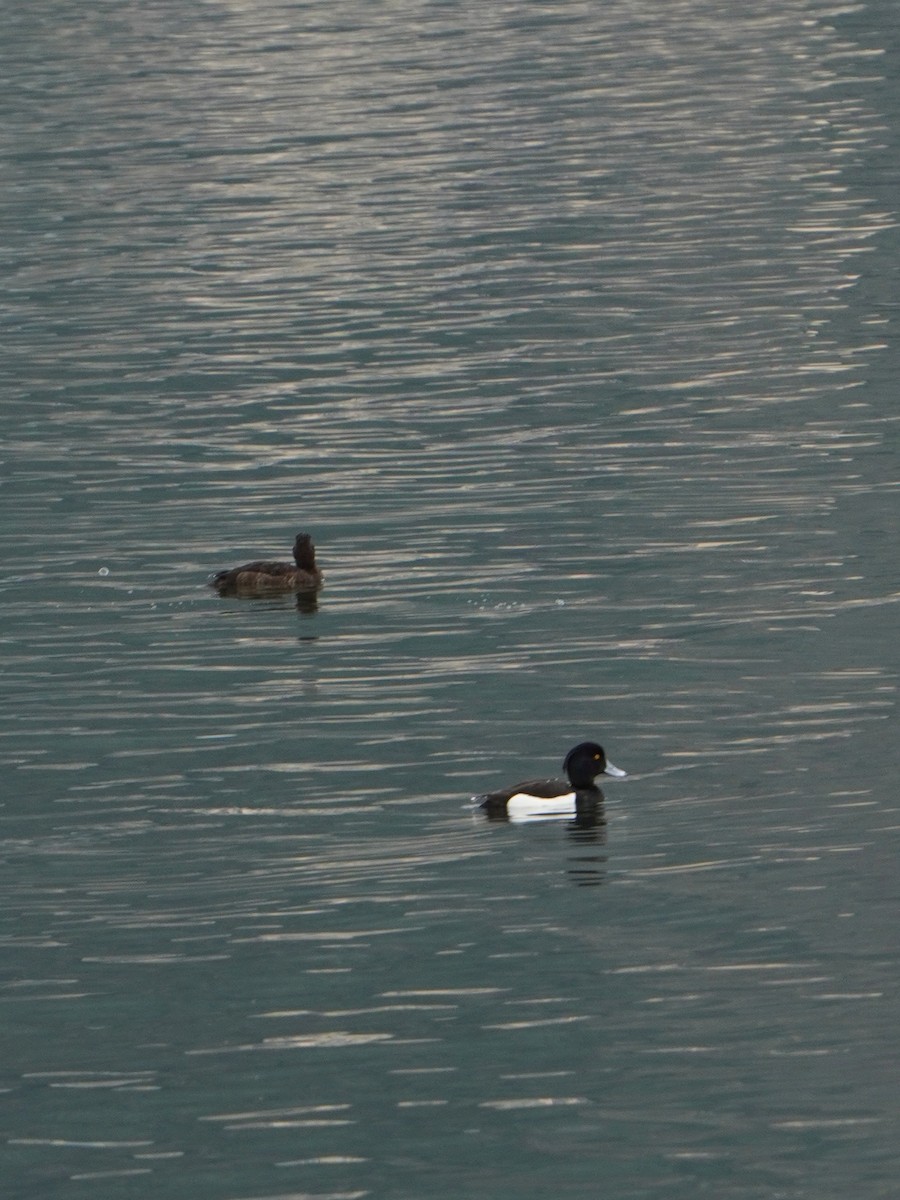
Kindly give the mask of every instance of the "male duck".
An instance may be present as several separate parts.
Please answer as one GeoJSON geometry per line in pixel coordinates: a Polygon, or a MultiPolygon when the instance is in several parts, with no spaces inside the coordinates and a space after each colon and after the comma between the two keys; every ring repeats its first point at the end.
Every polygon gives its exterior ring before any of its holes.
{"type": "Polygon", "coordinates": [[[220,571],[211,578],[210,585],[215,588],[223,595],[242,595],[249,596],[277,592],[316,592],[322,585],[323,574],[316,564],[315,550],[311,536],[307,533],[297,533],[293,548],[294,564],[274,561],[254,561],[233,569],[220,571]]]}
{"type": "Polygon", "coordinates": [[[473,801],[490,817],[505,817],[511,820],[572,816],[598,806],[603,800],[603,794],[593,781],[600,775],[621,778],[626,777],[626,772],[608,762],[603,748],[594,742],[584,742],[574,747],[567,755],[563,765],[567,780],[545,779],[524,782],[503,790],[473,797],[473,801]]]}

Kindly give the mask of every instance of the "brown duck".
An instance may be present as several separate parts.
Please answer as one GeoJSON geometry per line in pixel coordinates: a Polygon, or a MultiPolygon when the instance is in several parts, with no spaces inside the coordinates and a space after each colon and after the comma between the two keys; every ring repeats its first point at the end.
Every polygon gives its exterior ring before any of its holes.
{"type": "Polygon", "coordinates": [[[311,536],[307,533],[297,533],[293,549],[294,563],[259,560],[216,573],[208,582],[223,595],[258,595],[275,592],[316,592],[321,588],[323,576],[315,561],[315,549],[311,536]]]}

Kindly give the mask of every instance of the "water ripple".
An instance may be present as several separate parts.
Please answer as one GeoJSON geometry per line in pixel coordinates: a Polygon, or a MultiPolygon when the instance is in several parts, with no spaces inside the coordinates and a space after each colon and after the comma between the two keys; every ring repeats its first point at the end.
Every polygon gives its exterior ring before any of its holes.
{"type": "Polygon", "coordinates": [[[0,993],[8,1023],[9,1174],[24,1195],[79,1182],[150,1176],[155,1196],[259,1197],[512,1192],[522,1197],[608,1188],[631,1194],[852,1193],[860,1178],[895,1186],[894,986],[896,818],[890,721],[896,708],[894,394],[892,12],[793,0],[728,11],[702,0],[655,4],[302,6],[273,3],[90,5],[65,13],[43,0],[0,16],[6,128],[3,143],[2,527],[1,939],[13,971],[0,993]],[[631,779],[609,791],[593,825],[485,823],[466,806],[473,792],[556,770],[580,736],[600,736],[631,779]],[[327,580],[315,612],[286,597],[222,600],[205,585],[211,571],[257,556],[284,555],[299,527],[313,531],[327,580]]]}

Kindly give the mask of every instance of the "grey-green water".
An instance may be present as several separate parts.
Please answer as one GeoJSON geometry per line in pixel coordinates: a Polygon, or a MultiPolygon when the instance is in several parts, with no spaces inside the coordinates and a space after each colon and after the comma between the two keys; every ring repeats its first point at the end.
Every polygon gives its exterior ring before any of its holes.
{"type": "Polygon", "coordinates": [[[2,1124],[4,1200],[207,1200],[606,1197],[615,1200],[895,1197],[898,1174],[897,464],[897,14],[886,2],[844,7],[812,0],[429,4],[39,1],[0,14],[2,137],[2,685],[2,1124]],[[568,747],[596,736],[631,777],[608,786],[604,820],[593,826],[487,824],[466,806],[471,793],[557,768],[568,747]],[[285,599],[221,599],[204,586],[209,572],[251,557],[285,555],[299,528],[313,531],[327,583],[314,614],[285,599]]]}

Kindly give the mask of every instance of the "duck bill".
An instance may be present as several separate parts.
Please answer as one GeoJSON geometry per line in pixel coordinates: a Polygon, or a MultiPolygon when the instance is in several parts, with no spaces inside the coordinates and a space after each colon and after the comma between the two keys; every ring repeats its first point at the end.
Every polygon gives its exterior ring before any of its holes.
{"type": "Polygon", "coordinates": [[[627,778],[627,772],[617,767],[609,762],[607,761],[603,774],[607,776],[618,778],[627,778]]]}

